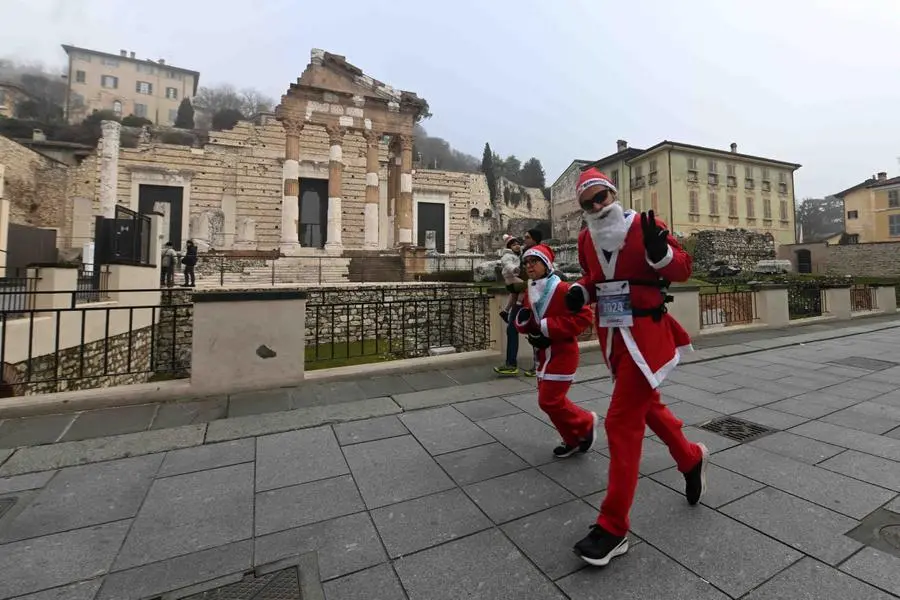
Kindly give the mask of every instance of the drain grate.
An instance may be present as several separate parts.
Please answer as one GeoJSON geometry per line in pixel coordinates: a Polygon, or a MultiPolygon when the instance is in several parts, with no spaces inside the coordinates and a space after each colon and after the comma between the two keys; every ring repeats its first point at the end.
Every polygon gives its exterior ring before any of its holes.
{"type": "Polygon", "coordinates": [[[879,371],[884,370],[898,366],[900,363],[865,357],[855,356],[837,360],[829,361],[832,364],[843,366],[852,367],[859,369],[873,371],[879,371]]]}
{"type": "Polygon", "coordinates": [[[216,588],[210,589],[184,596],[175,591],[158,598],[161,599],[177,598],[181,600],[324,600],[319,573],[317,556],[314,551],[259,567],[255,571],[247,574],[239,581],[216,588]]]}
{"type": "Polygon", "coordinates": [[[896,557],[900,557],[900,514],[886,509],[881,508],[871,513],[864,518],[857,527],[845,534],[848,537],[868,546],[896,557]]]}
{"type": "Polygon", "coordinates": [[[725,416],[711,420],[699,425],[699,428],[710,431],[727,438],[741,443],[751,441],[778,431],[769,427],[732,416],[725,416]]]}
{"type": "Polygon", "coordinates": [[[16,504],[16,498],[0,498],[0,519],[16,504]]]}

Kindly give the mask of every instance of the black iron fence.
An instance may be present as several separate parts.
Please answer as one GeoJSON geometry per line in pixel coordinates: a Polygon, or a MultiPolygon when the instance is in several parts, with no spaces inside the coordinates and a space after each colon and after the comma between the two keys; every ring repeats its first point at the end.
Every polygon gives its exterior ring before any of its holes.
{"type": "Polygon", "coordinates": [[[151,221],[149,216],[131,210],[116,204],[114,218],[97,217],[95,221],[95,255],[96,265],[95,270],[99,270],[99,265],[113,263],[143,265],[153,264],[158,257],[151,256],[151,221]]]}
{"type": "Polygon", "coordinates": [[[426,281],[466,283],[480,280],[479,271],[491,271],[487,280],[495,279],[494,269],[490,257],[462,255],[402,256],[398,254],[362,255],[355,256],[350,251],[346,257],[286,257],[266,252],[249,252],[245,254],[200,254],[195,270],[198,286],[203,287],[258,287],[293,284],[325,285],[342,282],[377,283],[426,281]]]}
{"type": "Polygon", "coordinates": [[[490,331],[491,312],[490,308],[491,296],[486,289],[473,286],[440,286],[421,290],[359,289],[336,288],[312,291],[308,299],[306,311],[306,369],[315,369],[426,356],[433,354],[485,350],[492,346],[490,331]]]}
{"type": "Polygon", "coordinates": [[[10,269],[6,268],[6,276],[0,278],[0,311],[11,313],[27,310],[29,303],[29,293],[35,289],[37,278],[28,276],[28,270],[24,268],[18,269],[10,269]]]}
{"type": "Polygon", "coordinates": [[[108,293],[109,271],[103,268],[99,270],[87,270],[79,272],[76,285],[76,303],[85,303],[100,302],[109,298],[108,293]]]}
{"type": "Polygon", "coordinates": [[[38,306],[52,302],[39,300],[41,296],[50,295],[57,301],[61,296],[69,298],[63,307],[25,309],[13,317],[12,311],[0,311],[0,367],[0,397],[17,396],[138,383],[160,378],[178,378],[188,376],[190,360],[190,337],[183,330],[191,327],[192,304],[183,302],[173,291],[154,289],[116,290],[138,298],[147,297],[146,303],[139,300],[129,305],[79,306],[79,290],[32,293],[38,306]]]}
{"type": "Polygon", "coordinates": [[[825,288],[816,282],[802,282],[789,285],[788,290],[788,306],[790,319],[792,320],[822,316],[827,310],[825,288]]]}
{"type": "Polygon", "coordinates": [[[850,290],[851,302],[851,312],[860,312],[877,310],[877,288],[866,284],[857,284],[852,286],[850,290]]]}
{"type": "Polygon", "coordinates": [[[758,318],[756,298],[754,291],[747,284],[726,283],[701,288],[699,298],[700,324],[702,328],[722,327],[754,323],[758,318]]]}

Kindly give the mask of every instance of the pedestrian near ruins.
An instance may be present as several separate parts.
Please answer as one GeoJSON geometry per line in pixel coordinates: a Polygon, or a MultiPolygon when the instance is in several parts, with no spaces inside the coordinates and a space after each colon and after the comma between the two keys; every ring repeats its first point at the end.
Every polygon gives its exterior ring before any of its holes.
{"type": "Polygon", "coordinates": [[[575,545],[575,552],[591,565],[604,566],[613,558],[628,552],[629,513],[636,491],[645,426],[649,427],[667,446],[685,480],[685,494],[690,505],[696,505],[705,492],[708,451],[704,445],[688,441],[682,431],[683,423],[661,401],[658,387],[679,361],[681,352],[692,349],[689,335],[667,311],[665,303],[671,299],[666,293],[669,282],[688,280],[692,270],[692,260],[653,212],[637,214],[620,206],[615,185],[595,167],[581,172],[576,191],[587,225],[578,238],[578,256],[584,275],[567,293],[566,302],[572,312],[579,313],[586,304],[595,303],[595,324],[604,359],[615,383],[605,422],[610,457],[608,489],[598,517],[589,534],[575,545]]]}
{"type": "Polygon", "coordinates": [[[186,251],[185,255],[181,260],[183,267],[184,280],[183,287],[195,287],[195,266],[198,260],[197,247],[193,241],[194,240],[188,240],[186,246],[186,251]]]}
{"type": "Polygon", "coordinates": [[[526,251],[523,258],[529,280],[526,298],[514,321],[517,329],[524,334],[535,349],[537,366],[538,405],[548,415],[563,441],[552,451],[556,458],[566,458],[589,451],[595,442],[599,418],[595,413],[586,410],[568,400],[567,393],[573,381],[579,360],[578,335],[591,325],[592,311],[588,305],[573,313],[568,310],[565,298],[570,286],[553,272],[553,252],[548,246],[536,245],[526,251]]]}
{"type": "Polygon", "coordinates": [[[174,249],[171,241],[165,243],[161,256],[160,286],[173,287],[174,283],[175,264],[177,258],[177,254],[174,249]]]}
{"type": "MultiPolygon", "coordinates": [[[[522,261],[522,244],[519,239],[509,235],[503,235],[506,246],[501,256],[501,273],[507,290],[510,294],[506,307],[500,314],[506,325],[507,340],[506,351],[506,359],[504,365],[493,368],[497,374],[507,376],[517,376],[520,372],[518,367],[519,333],[515,326],[515,318],[524,298],[526,288],[524,263],[522,261]]],[[[532,366],[523,372],[526,377],[535,377],[536,362],[532,361],[532,366]]],[[[529,232],[525,233],[526,247],[535,243],[529,232]]]]}

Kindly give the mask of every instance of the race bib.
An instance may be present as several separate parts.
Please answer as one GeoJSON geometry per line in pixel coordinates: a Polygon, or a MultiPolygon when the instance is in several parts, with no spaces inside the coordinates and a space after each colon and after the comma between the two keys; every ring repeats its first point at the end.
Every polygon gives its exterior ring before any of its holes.
{"type": "Polygon", "coordinates": [[[631,327],[633,323],[633,317],[630,299],[630,282],[624,282],[609,282],[597,284],[596,288],[597,294],[597,305],[598,325],[605,328],[622,327],[631,327]]]}

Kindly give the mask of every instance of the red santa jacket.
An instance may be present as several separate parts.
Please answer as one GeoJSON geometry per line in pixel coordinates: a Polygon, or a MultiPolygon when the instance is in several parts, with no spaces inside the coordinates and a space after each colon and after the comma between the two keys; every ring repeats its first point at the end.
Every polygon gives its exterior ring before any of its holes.
{"type": "Polygon", "coordinates": [[[538,378],[550,381],[573,381],[579,360],[578,335],[592,325],[592,308],[586,304],[579,313],[573,313],[566,307],[565,296],[571,286],[554,274],[544,278],[528,282],[528,292],[522,307],[531,310],[531,316],[526,320],[519,318],[523,311],[518,312],[515,325],[520,333],[541,333],[551,340],[550,348],[536,350],[537,364],[536,374],[538,378]]]}
{"type": "MultiPolygon", "coordinates": [[[[592,303],[597,301],[596,284],[612,280],[655,281],[661,277],[671,282],[687,281],[692,273],[692,259],[669,234],[667,255],[656,264],[651,264],[645,252],[640,219],[634,211],[626,211],[625,216],[628,229],[623,247],[607,260],[602,251],[595,247],[589,228],[585,228],[579,235],[578,246],[579,262],[585,274],[575,285],[582,287],[592,303]]],[[[692,349],[690,337],[682,326],[667,312],[658,322],[649,316],[634,316],[632,327],[617,327],[626,348],[652,388],[658,387],[679,361],[681,352],[692,349]]],[[[662,303],[662,296],[659,287],[632,284],[629,289],[632,309],[654,309],[662,303]]],[[[607,366],[610,364],[613,336],[595,320],[598,336],[607,366]]],[[[667,228],[661,220],[656,219],[659,226],[667,228]]]]}

